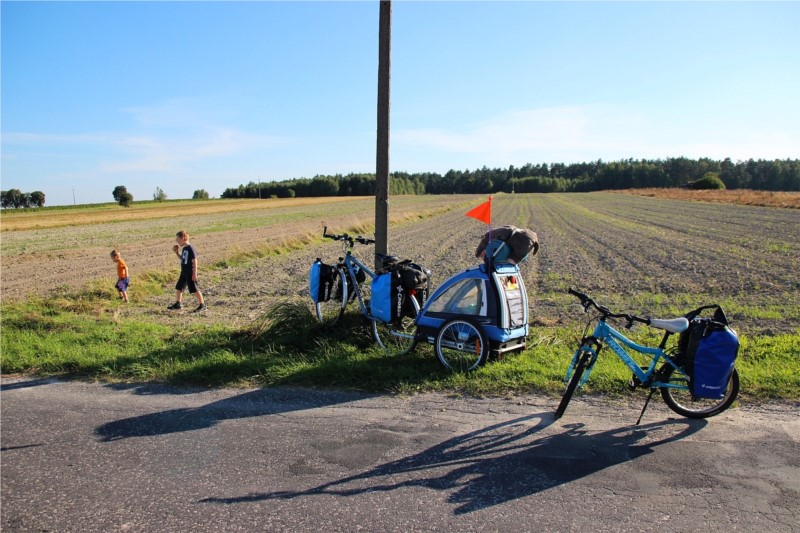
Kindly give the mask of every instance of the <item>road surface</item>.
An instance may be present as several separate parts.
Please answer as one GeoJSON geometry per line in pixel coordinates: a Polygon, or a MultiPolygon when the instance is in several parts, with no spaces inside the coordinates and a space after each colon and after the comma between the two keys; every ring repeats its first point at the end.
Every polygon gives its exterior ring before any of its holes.
{"type": "Polygon", "coordinates": [[[116,385],[5,377],[1,387],[2,532],[33,531],[268,531],[272,532],[441,531],[754,531],[787,532],[800,530],[800,419],[797,404],[743,405],[703,422],[679,418],[655,398],[640,427],[634,425],[642,403],[576,396],[562,420],[552,419],[557,400],[546,396],[480,399],[434,394],[397,396],[297,389],[182,389],[153,384],[116,385]]]}

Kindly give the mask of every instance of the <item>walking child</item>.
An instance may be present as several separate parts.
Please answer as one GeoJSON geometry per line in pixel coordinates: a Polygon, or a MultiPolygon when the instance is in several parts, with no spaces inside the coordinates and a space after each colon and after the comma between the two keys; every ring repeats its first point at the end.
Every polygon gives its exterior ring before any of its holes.
{"type": "Polygon", "coordinates": [[[201,291],[199,290],[197,282],[197,255],[195,250],[189,241],[189,234],[187,230],[182,230],[176,233],[176,245],[173,246],[173,251],[181,259],[181,273],[175,288],[176,290],[176,301],[167,309],[175,310],[183,308],[182,301],[183,290],[188,287],[189,292],[197,297],[198,305],[194,312],[204,311],[207,308],[201,291]]]}
{"type": "Polygon", "coordinates": [[[109,254],[117,266],[117,270],[118,280],[115,285],[118,292],[119,298],[123,299],[127,304],[128,300],[127,290],[129,283],[129,275],[127,266],[120,253],[116,248],[109,254]]]}

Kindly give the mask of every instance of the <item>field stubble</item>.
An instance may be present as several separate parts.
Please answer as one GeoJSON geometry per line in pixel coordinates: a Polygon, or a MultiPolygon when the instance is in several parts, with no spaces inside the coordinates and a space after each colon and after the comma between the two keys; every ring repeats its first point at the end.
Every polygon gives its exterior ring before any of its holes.
{"type": "MultiPolygon", "coordinates": [[[[734,325],[751,333],[789,331],[797,327],[800,287],[800,227],[797,210],[695,202],[608,193],[496,196],[493,202],[493,225],[512,224],[533,229],[541,236],[541,253],[523,265],[534,326],[571,322],[582,316],[566,294],[567,287],[576,287],[621,310],[649,314],[689,311],[691,305],[735,302],[732,317],[736,323],[738,309],[755,309],[748,322],[734,325]]],[[[3,233],[2,298],[14,298],[98,279],[113,281],[113,267],[107,251],[119,244],[135,278],[130,291],[134,303],[119,314],[146,315],[171,323],[220,323],[243,327],[282,300],[307,297],[307,271],[316,256],[332,263],[342,252],[338,243],[319,241],[324,223],[334,232],[350,231],[352,227],[370,228],[375,202],[370,198],[338,203],[248,211],[246,215],[217,214],[175,218],[3,233]],[[163,296],[136,298],[136,274],[177,267],[170,249],[175,229],[188,227],[200,254],[201,285],[211,310],[204,315],[172,314],[165,309],[173,297],[172,284],[165,284],[163,296]],[[297,241],[312,244],[209,272],[207,265],[259,248],[279,247],[297,241]]],[[[444,197],[394,198],[390,209],[397,222],[390,230],[389,252],[413,259],[433,270],[434,287],[451,275],[475,263],[474,248],[487,227],[463,214],[484,197],[444,197]]],[[[356,254],[369,262],[374,248],[357,245],[356,254]]]]}

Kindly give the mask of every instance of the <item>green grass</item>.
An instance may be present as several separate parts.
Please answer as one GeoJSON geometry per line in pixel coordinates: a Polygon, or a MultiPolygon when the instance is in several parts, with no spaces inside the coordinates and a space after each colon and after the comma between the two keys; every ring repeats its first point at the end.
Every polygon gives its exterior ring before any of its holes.
{"type": "MultiPolygon", "coordinates": [[[[285,301],[246,328],[238,329],[223,326],[191,325],[176,329],[153,320],[119,318],[120,305],[110,290],[97,287],[78,294],[63,293],[50,299],[38,298],[19,303],[2,303],[2,373],[53,375],[103,381],[154,381],[185,385],[216,386],[261,386],[290,385],[410,393],[420,391],[453,391],[475,395],[501,395],[537,392],[556,395],[563,390],[563,376],[582,327],[578,324],[532,328],[528,348],[524,353],[506,355],[469,374],[452,374],[439,365],[429,345],[419,346],[412,354],[401,357],[386,356],[375,348],[368,325],[359,314],[346,315],[341,328],[326,328],[315,322],[305,301],[285,301]]],[[[742,382],[742,398],[799,400],[800,396],[800,329],[776,335],[743,336],[738,366],[742,382]]],[[[605,394],[625,394],[629,371],[614,357],[606,352],[597,364],[585,390],[605,394]]],[[[164,280],[156,274],[137,282],[137,291],[159,291],[164,280]]],[[[657,336],[637,327],[634,338],[643,342],[657,342],[657,336]]]]}

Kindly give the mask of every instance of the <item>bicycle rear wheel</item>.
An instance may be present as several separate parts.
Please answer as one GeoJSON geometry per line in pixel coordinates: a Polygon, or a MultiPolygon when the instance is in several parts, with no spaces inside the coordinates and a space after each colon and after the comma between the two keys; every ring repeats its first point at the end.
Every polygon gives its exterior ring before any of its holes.
{"type": "Polygon", "coordinates": [[[372,325],[373,335],[376,341],[381,348],[391,355],[404,355],[412,351],[417,343],[415,318],[406,316],[390,323],[382,322],[376,319],[372,319],[372,325]]]}
{"type": "Polygon", "coordinates": [[[681,388],[671,387],[661,387],[660,391],[663,399],[669,408],[686,418],[699,419],[707,418],[719,414],[732,405],[738,395],[739,389],[739,378],[737,370],[733,370],[723,397],[719,399],[696,398],[687,387],[688,383],[684,373],[678,372],[672,365],[666,364],[660,370],[663,382],[681,386],[681,388]]]}
{"type": "Polygon", "coordinates": [[[315,313],[318,320],[324,324],[331,325],[337,322],[343,314],[348,298],[348,288],[345,279],[345,273],[343,269],[337,268],[333,286],[330,291],[331,296],[329,300],[315,303],[315,313]]]}
{"type": "Polygon", "coordinates": [[[583,374],[590,363],[593,355],[593,352],[583,346],[579,349],[580,353],[571,378],[555,413],[555,420],[562,417],[574,393],[581,381],[583,374]]]}

